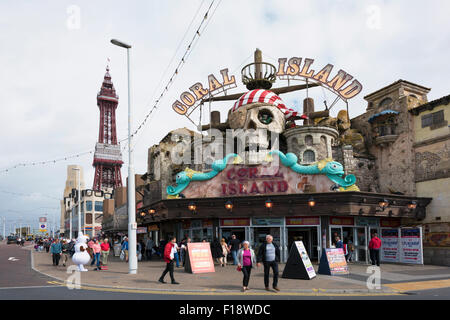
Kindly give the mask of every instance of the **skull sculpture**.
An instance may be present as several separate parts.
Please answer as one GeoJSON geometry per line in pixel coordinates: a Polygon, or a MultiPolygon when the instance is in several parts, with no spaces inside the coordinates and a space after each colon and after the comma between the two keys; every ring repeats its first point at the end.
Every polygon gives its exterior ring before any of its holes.
{"type": "MultiPolygon", "coordinates": [[[[239,98],[229,112],[228,117],[228,122],[231,129],[242,129],[245,141],[245,150],[250,151],[248,159],[253,163],[260,163],[265,157],[267,152],[262,152],[262,150],[266,150],[274,146],[270,144],[271,133],[281,134],[285,131],[286,119],[297,116],[296,112],[286,107],[281,99],[271,91],[261,89],[257,89],[248,92],[239,98]]],[[[305,119],[305,116],[299,117],[305,119]]]]}

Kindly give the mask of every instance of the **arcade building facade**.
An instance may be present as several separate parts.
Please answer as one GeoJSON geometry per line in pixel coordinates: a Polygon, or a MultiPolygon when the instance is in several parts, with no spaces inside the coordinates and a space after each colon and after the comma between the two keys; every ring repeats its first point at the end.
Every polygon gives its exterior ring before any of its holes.
{"type": "Polygon", "coordinates": [[[210,113],[210,123],[199,127],[199,133],[183,128],[172,130],[156,145],[148,149],[148,171],[140,178],[144,181],[143,200],[137,206],[138,227],[147,227],[150,237],[157,241],[174,235],[180,240],[186,236],[191,237],[194,242],[219,238],[229,239],[233,233],[241,240],[247,240],[257,249],[269,233],[280,246],[283,262],[287,260],[290,247],[294,241],[302,240],[312,260],[318,260],[322,249],[335,246],[335,235],[346,241],[352,241],[355,247],[354,260],[367,263],[369,259],[368,244],[373,233],[381,234],[384,229],[420,226],[427,215],[427,208],[433,198],[418,196],[416,188],[414,142],[414,116],[411,110],[427,103],[427,94],[431,89],[403,80],[397,81],[364,97],[368,103],[366,112],[352,119],[348,115],[348,107],[339,111],[333,118],[328,107],[319,111],[315,110],[313,97],[307,96],[303,101],[303,113],[296,112],[282,101],[281,94],[322,85],[319,81],[306,80],[306,85],[271,88],[276,79],[276,67],[271,74],[261,71],[267,64],[261,60],[261,52],[256,50],[251,77],[246,66],[242,71],[242,79],[248,90],[240,94],[209,98],[208,101],[233,100],[224,123],[218,110],[210,113]],[[256,131],[256,136],[244,139],[242,149],[227,147],[236,144],[236,137],[227,134],[228,130],[256,131]],[[206,149],[209,158],[199,162],[188,160],[198,153],[205,154],[206,149]],[[278,137],[275,144],[267,138],[272,132],[278,137]],[[174,154],[184,155],[183,161],[174,161],[174,154]],[[261,136],[262,130],[269,134],[261,136]]]}

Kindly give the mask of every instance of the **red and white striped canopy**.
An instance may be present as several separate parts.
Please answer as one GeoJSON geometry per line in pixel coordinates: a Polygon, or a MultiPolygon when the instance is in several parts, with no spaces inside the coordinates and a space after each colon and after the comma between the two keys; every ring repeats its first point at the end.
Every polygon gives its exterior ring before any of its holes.
{"type": "Polygon", "coordinates": [[[299,113],[285,106],[285,105],[281,98],[274,93],[268,90],[260,89],[256,89],[246,93],[239,98],[235,103],[232,109],[233,112],[242,106],[249,104],[258,102],[271,104],[275,106],[281,110],[284,114],[286,119],[299,116],[302,119],[308,119],[307,115],[299,115],[299,113]]]}

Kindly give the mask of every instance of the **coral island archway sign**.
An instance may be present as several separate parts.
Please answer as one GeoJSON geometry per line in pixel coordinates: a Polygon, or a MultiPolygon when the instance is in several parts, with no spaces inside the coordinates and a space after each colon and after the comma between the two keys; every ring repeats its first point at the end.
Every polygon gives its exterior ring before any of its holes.
{"type": "MultiPolygon", "coordinates": [[[[254,66],[255,80],[259,77],[270,79],[273,83],[275,78],[281,80],[302,80],[306,81],[306,85],[296,86],[290,86],[270,89],[275,93],[285,93],[293,91],[311,88],[317,86],[321,86],[331,91],[345,102],[353,98],[361,92],[363,87],[361,83],[346,71],[339,69],[336,74],[332,75],[334,67],[332,64],[327,64],[323,68],[319,69],[313,67],[314,59],[297,57],[285,58],[278,58],[278,68],[273,67],[273,71],[269,68],[263,69],[263,67],[270,64],[260,61],[256,61],[256,53],[254,66]]],[[[218,78],[213,74],[208,75],[208,84],[204,86],[201,82],[197,82],[180,94],[179,98],[172,105],[173,110],[178,114],[186,116],[190,121],[194,123],[189,117],[197,107],[205,101],[234,100],[238,99],[243,93],[227,95],[227,91],[237,87],[235,75],[229,75],[229,70],[226,68],[219,71],[222,76],[218,78]]]]}

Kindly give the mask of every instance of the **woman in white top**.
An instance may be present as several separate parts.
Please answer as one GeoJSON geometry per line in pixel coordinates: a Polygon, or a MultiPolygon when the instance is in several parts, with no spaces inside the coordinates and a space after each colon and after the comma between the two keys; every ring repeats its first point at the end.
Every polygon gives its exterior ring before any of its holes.
{"type": "Polygon", "coordinates": [[[179,262],[179,253],[178,255],[179,248],[176,242],[175,242],[173,247],[172,248],[172,253],[176,262],[177,269],[178,268],[180,267],[179,262]]]}

